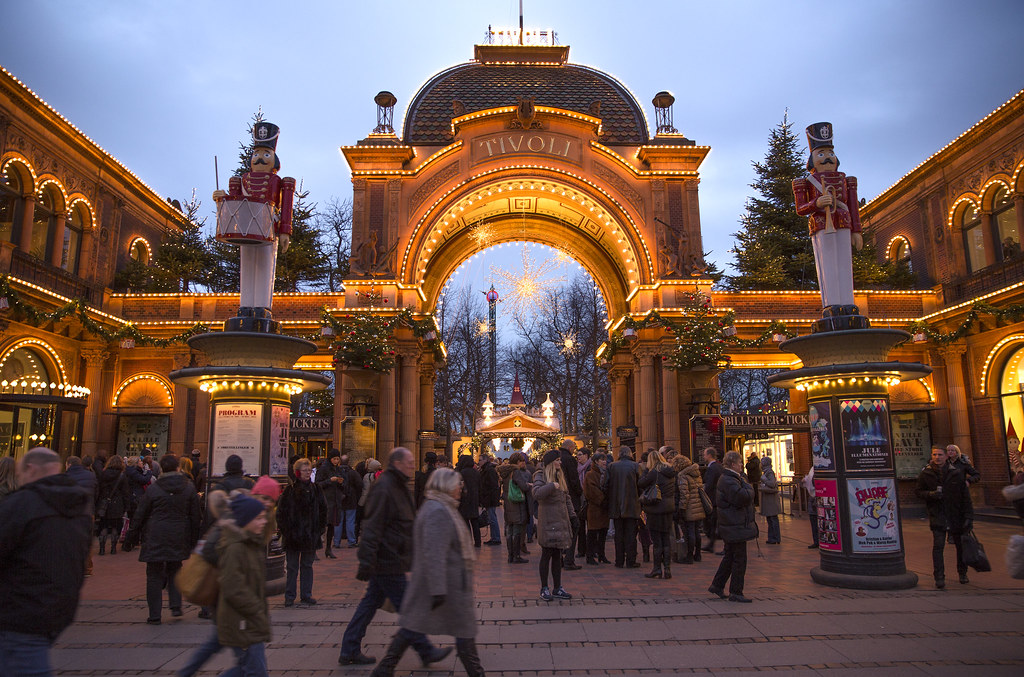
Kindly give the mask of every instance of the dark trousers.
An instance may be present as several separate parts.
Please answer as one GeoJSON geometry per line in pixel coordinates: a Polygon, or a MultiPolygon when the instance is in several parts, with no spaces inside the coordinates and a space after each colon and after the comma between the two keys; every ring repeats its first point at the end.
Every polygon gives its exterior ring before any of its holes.
{"type": "Polygon", "coordinates": [[[315,551],[311,550],[307,551],[286,550],[286,585],[284,598],[287,603],[295,600],[297,583],[300,583],[300,599],[305,600],[312,598],[313,578],[313,563],[315,551]]]}
{"type": "Polygon", "coordinates": [[[464,518],[466,523],[472,534],[475,546],[479,548],[482,544],[481,535],[481,531],[478,517],[471,518],[464,518]]]}
{"type": "Polygon", "coordinates": [[[550,567],[550,569],[554,589],[561,587],[562,555],[562,551],[557,548],[542,547],[539,568],[541,582],[543,587],[548,587],[548,572],[550,567]]]}
{"type": "MultiPolygon", "coordinates": [[[[379,575],[370,577],[364,596],[357,607],[344,633],[340,655],[343,658],[354,656],[361,653],[361,642],[376,611],[386,599],[390,600],[396,610],[400,610],[407,583],[405,575],[379,575]]],[[[423,633],[404,632],[410,633],[409,642],[422,659],[433,652],[433,646],[423,633]]]]}
{"type": "Polygon", "coordinates": [[[569,565],[574,565],[577,542],[580,537],[579,522],[578,518],[573,517],[571,523],[572,539],[568,548],[562,551],[564,564],[569,565]]]}
{"type": "Polygon", "coordinates": [[[506,524],[506,542],[509,561],[521,556],[521,550],[524,543],[526,524],[506,524]]]}
{"type": "Polygon", "coordinates": [[[180,609],[182,605],[181,595],[175,584],[174,577],[181,568],[182,562],[147,562],[146,569],[146,593],[150,619],[158,620],[161,616],[162,600],[162,589],[167,588],[169,606],[172,610],[180,609]]]}
{"type": "Polygon", "coordinates": [[[745,540],[738,542],[725,542],[723,558],[711,584],[716,588],[724,590],[726,581],[731,579],[729,589],[730,594],[742,595],[747,561],[747,544],[745,540]]]}
{"type": "Polygon", "coordinates": [[[591,529],[587,531],[587,552],[586,556],[588,560],[606,561],[605,549],[608,529],[604,528],[602,529],[591,529]]]}
{"type": "MultiPolygon", "coordinates": [[[[945,576],[944,561],[943,553],[947,535],[946,531],[942,529],[932,529],[933,539],[933,545],[932,552],[934,576],[936,580],[944,580],[945,576]]],[[[967,566],[963,561],[963,555],[962,540],[960,534],[952,534],[951,537],[953,539],[956,552],[956,562],[958,574],[967,574],[967,566]]]]}
{"type": "Polygon", "coordinates": [[[671,531],[650,530],[650,534],[653,546],[653,564],[655,568],[663,565],[668,568],[671,565],[672,545],[671,531]]]}
{"type": "Polygon", "coordinates": [[[614,518],[615,565],[632,564],[636,562],[637,554],[637,528],[639,520],[635,518],[614,518]]]}
{"type": "Polygon", "coordinates": [[[578,515],[579,524],[576,541],[577,541],[577,552],[578,556],[583,557],[587,556],[588,552],[588,532],[586,516],[586,507],[582,505],[578,515]]]}
{"type": "Polygon", "coordinates": [[[700,558],[700,538],[698,525],[698,521],[694,520],[687,520],[680,524],[686,542],[686,550],[688,558],[700,558]]]}
{"type": "Polygon", "coordinates": [[[717,509],[714,509],[711,514],[706,517],[704,523],[705,533],[708,539],[707,549],[713,552],[715,542],[718,536],[717,531],[717,509]]]}
{"type": "MultiPolygon", "coordinates": [[[[819,532],[818,517],[816,509],[814,507],[809,513],[811,528],[812,543],[815,547],[819,545],[819,532]]],[[[812,501],[814,500],[812,496],[812,501]]]]}

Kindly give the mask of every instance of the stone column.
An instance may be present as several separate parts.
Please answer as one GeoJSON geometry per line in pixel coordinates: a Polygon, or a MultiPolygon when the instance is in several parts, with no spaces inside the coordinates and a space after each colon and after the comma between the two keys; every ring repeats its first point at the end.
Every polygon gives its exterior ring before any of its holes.
{"type": "Polygon", "coordinates": [[[953,443],[957,445],[961,451],[977,462],[971,451],[970,421],[967,406],[969,394],[968,389],[965,383],[962,365],[962,357],[966,351],[966,346],[962,341],[936,348],[935,351],[942,360],[945,366],[949,409],[953,443]]]}
{"type": "MultiPolygon", "coordinates": [[[[90,455],[95,457],[98,444],[98,423],[101,413],[103,395],[102,390],[102,371],[109,354],[102,349],[94,348],[82,349],[81,354],[86,363],[86,372],[84,384],[91,391],[84,416],[83,427],[82,455],[90,455]]],[[[112,455],[114,450],[109,450],[112,455]]]]}
{"type": "Polygon", "coordinates": [[[34,214],[34,209],[36,198],[33,192],[23,196],[24,201],[18,246],[23,252],[27,252],[31,251],[34,214]]]}
{"type": "Polygon", "coordinates": [[[346,417],[345,406],[346,392],[344,374],[344,366],[338,363],[333,370],[334,386],[335,390],[334,394],[332,424],[332,444],[335,449],[341,449],[341,421],[346,417]]]}
{"type": "MultiPolygon", "coordinates": [[[[399,346],[398,352],[401,358],[401,387],[400,400],[402,409],[399,430],[399,445],[407,448],[415,453],[418,447],[417,424],[419,413],[418,403],[420,384],[418,376],[418,360],[420,353],[419,347],[414,345],[399,346]]],[[[417,460],[422,462],[422,457],[417,460]]]]}
{"type": "MultiPolygon", "coordinates": [[[[419,375],[419,430],[434,430],[434,386],[436,377],[433,362],[424,362],[420,364],[419,375]]],[[[426,452],[434,450],[434,439],[421,441],[420,455],[421,459],[426,452]]]]}
{"type": "Polygon", "coordinates": [[[50,253],[50,264],[54,267],[61,268],[65,234],[67,214],[63,213],[57,213],[55,217],[54,239],[50,253]]]}
{"type": "Polygon", "coordinates": [[[610,451],[617,455],[617,448],[623,444],[617,435],[617,428],[628,423],[628,393],[627,382],[630,374],[627,369],[612,367],[608,375],[611,391],[611,417],[609,433],[609,441],[610,451]]]}
{"type": "MultiPolygon", "coordinates": [[[[662,369],[662,398],[663,416],[664,444],[672,447],[677,451],[681,450],[680,417],[678,391],[678,374],[676,370],[665,367],[663,362],[662,369]]],[[[667,351],[667,347],[662,349],[667,351]]]]}
{"type": "Polygon", "coordinates": [[[395,387],[397,372],[397,366],[387,373],[382,375],[380,380],[379,401],[378,436],[378,459],[383,461],[394,447],[398,446],[395,438],[396,428],[395,387]]]}
{"type": "Polygon", "coordinates": [[[658,448],[657,402],[656,381],[653,360],[659,352],[658,348],[654,346],[638,346],[633,351],[639,366],[640,424],[640,446],[637,450],[638,456],[649,448],[658,448]]]}

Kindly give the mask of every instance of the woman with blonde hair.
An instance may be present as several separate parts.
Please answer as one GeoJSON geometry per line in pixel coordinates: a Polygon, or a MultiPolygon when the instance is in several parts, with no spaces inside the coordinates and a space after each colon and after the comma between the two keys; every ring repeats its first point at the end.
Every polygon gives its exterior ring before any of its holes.
{"type": "Polygon", "coordinates": [[[647,524],[653,543],[653,569],[644,577],[671,579],[671,551],[673,524],[673,514],[675,510],[676,484],[677,471],[667,463],[663,455],[658,451],[652,450],[648,455],[646,465],[647,470],[638,483],[642,507],[647,517],[647,524]],[[649,487],[657,487],[653,492],[649,487]]]}
{"type": "Polygon", "coordinates": [[[17,488],[15,471],[16,463],[13,457],[9,456],[0,457],[0,502],[17,488]]]}
{"type": "Polygon", "coordinates": [[[698,523],[707,518],[698,491],[701,484],[700,467],[687,456],[679,454],[672,463],[677,472],[676,484],[677,494],[675,520],[679,526],[685,545],[685,553],[681,564],[690,564],[701,561],[701,555],[698,523]]]}
{"type": "Polygon", "coordinates": [[[416,516],[413,529],[413,547],[411,579],[401,605],[398,632],[394,635],[385,655],[371,674],[375,677],[391,676],[403,654],[420,633],[454,635],[457,654],[469,677],[482,677],[484,673],[475,642],[477,627],[473,575],[476,553],[471,533],[458,509],[463,487],[463,476],[448,467],[437,467],[427,478],[424,490],[424,501],[416,516]]]}
{"type": "Polygon", "coordinates": [[[543,457],[543,471],[534,478],[533,495],[537,502],[537,534],[538,542],[541,547],[540,570],[540,577],[542,585],[540,596],[544,601],[550,601],[554,598],[569,600],[573,597],[561,585],[562,551],[570,546],[572,539],[572,523],[575,513],[561,466],[559,450],[550,450],[543,457]],[[553,594],[548,586],[548,576],[549,568],[554,589],[553,594]]]}

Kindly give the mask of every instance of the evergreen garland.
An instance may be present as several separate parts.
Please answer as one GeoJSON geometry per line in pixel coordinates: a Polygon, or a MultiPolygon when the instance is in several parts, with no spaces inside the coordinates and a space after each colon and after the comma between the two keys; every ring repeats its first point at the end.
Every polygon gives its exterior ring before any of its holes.
{"type": "Polygon", "coordinates": [[[397,354],[393,338],[394,329],[403,323],[434,352],[436,358],[443,359],[443,352],[432,316],[417,321],[408,307],[400,310],[390,317],[367,311],[347,313],[336,319],[325,307],[321,316],[322,333],[320,337],[335,336],[331,347],[334,353],[333,363],[385,373],[395,367],[397,354]]]}
{"type": "Polygon", "coordinates": [[[1024,304],[1014,304],[1001,309],[984,301],[976,301],[966,315],[965,318],[958,328],[949,332],[944,332],[933,330],[926,321],[913,322],[906,331],[913,334],[920,333],[924,334],[927,340],[942,345],[953,343],[963,338],[969,333],[982,312],[1000,319],[1016,322],[1024,317],[1024,304]]]}

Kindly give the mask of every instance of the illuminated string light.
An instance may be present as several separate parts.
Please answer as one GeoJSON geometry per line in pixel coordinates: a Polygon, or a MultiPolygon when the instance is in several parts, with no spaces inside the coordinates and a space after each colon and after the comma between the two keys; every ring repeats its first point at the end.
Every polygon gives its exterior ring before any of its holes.
{"type": "Polygon", "coordinates": [[[498,286],[504,300],[513,314],[520,316],[533,311],[545,295],[566,282],[565,275],[552,277],[552,273],[560,267],[553,257],[545,260],[538,265],[534,261],[527,246],[522,249],[522,272],[518,273],[492,266],[488,281],[498,286]]]}

